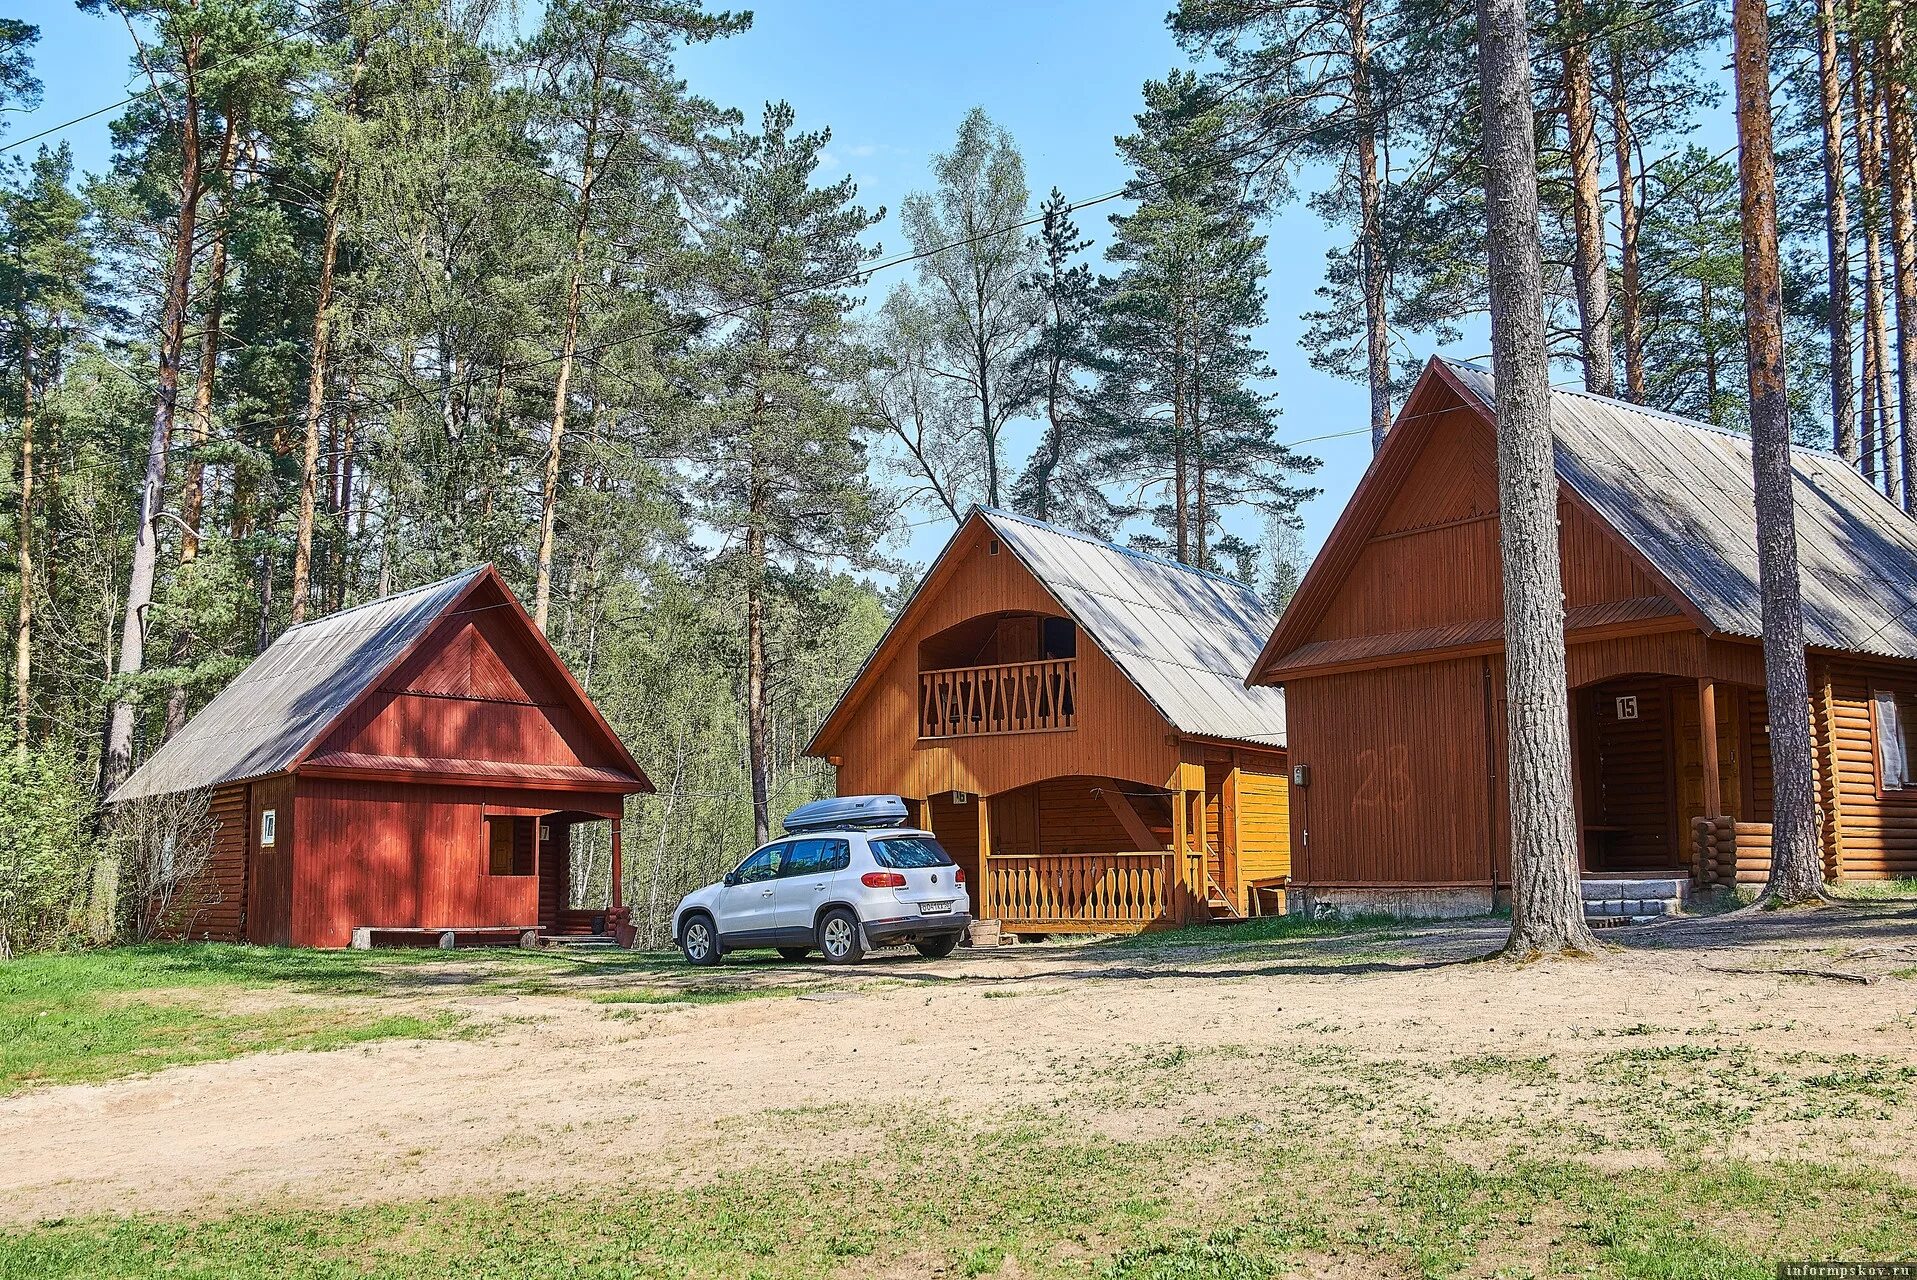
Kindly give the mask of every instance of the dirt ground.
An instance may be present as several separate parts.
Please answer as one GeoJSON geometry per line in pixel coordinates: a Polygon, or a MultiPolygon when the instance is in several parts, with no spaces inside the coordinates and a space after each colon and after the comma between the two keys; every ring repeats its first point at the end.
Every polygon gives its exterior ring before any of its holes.
{"type": "Polygon", "coordinates": [[[1663,1076],[1696,1050],[1757,1062],[1777,1123],[1740,1129],[1725,1142],[1755,1158],[1813,1149],[1917,1176],[1917,1137],[1865,1110],[1827,1104],[1836,1074],[1896,1106],[1917,1058],[1917,904],[1891,903],[1793,915],[1718,917],[1607,932],[1601,958],[1524,966],[1473,962],[1501,942],[1502,925],[1483,921],[1231,946],[1043,944],[960,952],[944,963],[883,954],[852,971],[733,958],[718,971],[583,964],[517,990],[478,959],[408,967],[378,1008],[460,1012],[467,1035],[331,1051],[262,1054],[102,1085],[60,1087],[0,1101],[0,1222],[278,1202],[336,1204],[645,1180],[696,1184],[718,1166],[804,1153],[794,1109],[858,1107],[980,1122],[1032,1107],[1128,1139],[1199,1114],[1344,1114],[1384,1135],[1438,1116],[1526,1126],[1543,1117],[1606,1129],[1593,1160],[1652,1159],[1662,1127],[1684,1123],[1683,1096],[1699,1087],[1737,1089],[1722,1058],[1693,1077],[1663,1076]],[[600,1003],[591,997],[711,986],[765,996],[696,1004],[600,1003]]]}

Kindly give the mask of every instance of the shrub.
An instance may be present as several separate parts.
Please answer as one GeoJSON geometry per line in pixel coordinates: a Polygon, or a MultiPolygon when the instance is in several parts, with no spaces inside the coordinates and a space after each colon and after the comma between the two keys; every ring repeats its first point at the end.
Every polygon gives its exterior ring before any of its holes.
{"type": "Polygon", "coordinates": [[[65,760],[52,752],[30,751],[22,754],[9,751],[0,756],[0,961],[20,952],[53,945],[66,936],[86,881],[93,848],[90,827],[91,797],[65,760]]]}

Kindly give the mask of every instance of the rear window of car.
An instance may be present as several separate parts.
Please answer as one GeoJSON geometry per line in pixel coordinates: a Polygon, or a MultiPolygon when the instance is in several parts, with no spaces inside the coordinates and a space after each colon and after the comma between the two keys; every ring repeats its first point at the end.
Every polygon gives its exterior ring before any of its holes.
{"type": "Polygon", "coordinates": [[[871,841],[871,847],[875,858],[880,866],[891,869],[918,869],[953,865],[952,860],[935,838],[922,836],[903,836],[871,841]]]}

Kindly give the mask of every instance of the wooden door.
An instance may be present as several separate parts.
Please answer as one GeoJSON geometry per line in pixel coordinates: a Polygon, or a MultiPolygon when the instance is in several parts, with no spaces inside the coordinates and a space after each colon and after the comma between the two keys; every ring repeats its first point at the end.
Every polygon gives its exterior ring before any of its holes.
{"type": "Polygon", "coordinates": [[[292,893],[294,845],[293,803],[294,790],[291,778],[278,778],[254,783],[249,788],[249,812],[246,935],[249,942],[264,945],[290,945],[292,941],[292,893]]]}

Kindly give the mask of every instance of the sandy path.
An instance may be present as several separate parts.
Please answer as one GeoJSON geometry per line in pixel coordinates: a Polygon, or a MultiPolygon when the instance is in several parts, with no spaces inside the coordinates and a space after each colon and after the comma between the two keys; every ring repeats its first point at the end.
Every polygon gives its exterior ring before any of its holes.
{"type": "MultiPolygon", "coordinates": [[[[103,1085],[62,1087],[0,1101],[0,1221],[100,1213],[168,1211],[258,1201],[344,1203],[621,1180],[642,1170],[648,1181],[694,1181],[708,1175],[716,1148],[733,1160],[780,1152],[804,1140],[770,1113],[791,1107],[923,1105],[986,1121],[1009,1103],[1062,1102],[1083,1110],[1086,1072],[1165,1046],[1283,1051],[1330,1043],[1370,1055],[1580,1052],[1583,1039],[1643,1021],[1672,1029],[1766,1027],[1786,1008],[1791,1044],[1915,1061],[1917,984],[1888,976],[1870,986],[1716,972],[1722,967],[1837,966],[1882,974],[1915,963],[1911,909],[1851,912],[1839,921],[1741,930],[1709,922],[1631,938],[1631,947],[1582,964],[1456,967],[1440,960],[1481,949],[1491,933],[1444,929],[1386,945],[1414,956],[1341,963],[1342,942],[1220,953],[1209,948],[1147,954],[1046,946],[961,955],[943,965],[881,961],[853,973],[805,971],[836,998],[776,998],[706,1006],[604,1006],[565,996],[471,997],[452,987],[407,1000],[466,1013],[487,1032],[475,1039],[381,1043],[335,1052],[262,1054],[103,1085]]],[[[1226,1072],[1214,1082],[1207,1107],[1276,1105],[1281,1081],[1226,1072]]],[[[743,968],[728,977],[768,982],[793,971],[743,968]]],[[[1462,1108],[1499,1103],[1450,1088],[1445,1096],[1462,1108]]]]}

